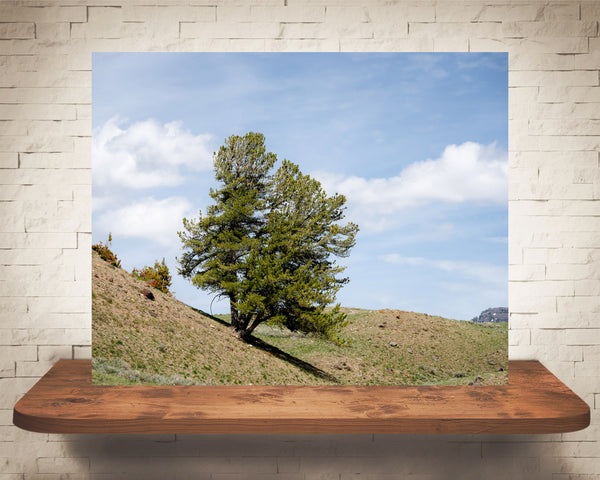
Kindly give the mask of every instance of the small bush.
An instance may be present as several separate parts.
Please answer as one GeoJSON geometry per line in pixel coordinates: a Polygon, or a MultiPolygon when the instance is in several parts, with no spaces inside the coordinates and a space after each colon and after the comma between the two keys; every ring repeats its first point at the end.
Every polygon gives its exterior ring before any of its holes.
{"type": "Polygon", "coordinates": [[[114,253],[110,250],[112,240],[112,236],[109,232],[107,243],[105,245],[101,241],[97,243],[99,244],[92,245],[92,250],[97,252],[102,259],[115,267],[120,268],[121,266],[121,262],[114,253]]]}
{"type": "Polygon", "coordinates": [[[155,261],[154,267],[146,266],[143,269],[139,270],[135,268],[132,271],[132,275],[136,278],[146,281],[149,285],[165,293],[169,293],[169,288],[171,284],[171,275],[163,257],[162,262],[155,261]]]}

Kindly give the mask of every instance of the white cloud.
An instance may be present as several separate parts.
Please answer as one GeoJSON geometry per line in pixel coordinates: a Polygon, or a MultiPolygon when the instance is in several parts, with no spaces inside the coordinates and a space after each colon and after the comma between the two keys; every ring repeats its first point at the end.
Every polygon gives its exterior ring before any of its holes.
{"type": "Polygon", "coordinates": [[[190,202],[186,199],[181,197],[171,197],[159,200],[150,197],[141,199],[117,209],[106,211],[99,216],[94,228],[98,227],[99,231],[111,232],[115,238],[129,238],[147,241],[166,247],[172,248],[179,247],[180,241],[176,231],[182,230],[182,218],[194,216],[190,202]]]}
{"type": "Polygon", "coordinates": [[[211,169],[212,163],[211,134],[195,135],[183,128],[182,123],[177,121],[163,124],[151,119],[122,127],[124,120],[114,117],[93,131],[92,149],[94,197],[99,198],[110,195],[112,191],[120,189],[144,189],[165,186],[175,186],[184,182],[186,173],[181,170],[188,169],[198,171],[211,169]]]}
{"type": "Polygon", "coordinates": [[[420,257],[408,257],[393,253],[380,257],[385,261],[397,265],[422,266],[436,269],[455,274],[458,276],[470,278],[486,284],[493,284],[506,285],[508,281],[508,274],[507,266],[476,262],[445,260],[433,260],[420,257]]]}
{"type": "Polygon", "coordinates": [[[376,231],[386,229],[389,223],[394,223],[393,215],[404,210],[439,202],[456,204],[465,202],[503,204],[507,203],[508,187],[508,176],[507,155],[494,144],[485,146],[474,142],[467,142],[460,145],[448,145],[439,158],[415,162],[400,171],[398,175],[387,178],[367,178],[355,176],[345,176],[322,171],[313,174],[330,194],[337,192],[345,195],[351,212],[360,225],[376,231]]]}

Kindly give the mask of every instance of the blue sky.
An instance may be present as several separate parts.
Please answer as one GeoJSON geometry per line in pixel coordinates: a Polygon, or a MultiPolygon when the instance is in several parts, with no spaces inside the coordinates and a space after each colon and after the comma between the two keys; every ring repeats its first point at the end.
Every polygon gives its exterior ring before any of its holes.
{"type": "MultiPolygon", "coordinates": [[[[210,204],[209,188],[213,186],[212,155],[229,135],[255,131],[264,133],[268,150],[299,165],[302,171],[318,178],[329,194],[342,193],[347,197],[347,220],[355,221],[361,229],[351,256],[342,261],[351,280],[337,296],[343,306],[410,310],[468,320],[487,307],[507,306],[507,55],[503,53],[284,53],[93,53],[93,242],[104,241],[112,231],[114,249],[127,271],[165,258],[173,275],[173,290],[181,301],[210,312],[212,298],[177,275],[175,257],[181,253],[177,234],[183,217],[195,217],[210,204]]],[[[227,313],[228,304],[213,302],[212,313],[227,313]]]]}

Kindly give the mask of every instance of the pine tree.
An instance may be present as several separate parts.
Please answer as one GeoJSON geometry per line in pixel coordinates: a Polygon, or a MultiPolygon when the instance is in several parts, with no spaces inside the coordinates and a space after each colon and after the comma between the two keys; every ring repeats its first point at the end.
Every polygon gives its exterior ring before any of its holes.
{"type": "Polygon", "coordinates": [[[277,160],[276,154],[266,152],[263,134],[251,132],[245,135],[229,137],[214,158],[215,175],[221,186],[209,193],[215,204],[208,207],[206,215],[194,220],[183,219],[184,231],[179,233],[185,251],[179,260],[179,273],[190,280],[198,287],[229,299],[232,327],[241,338],[247,339],[258,325],[264,322],[304,332],[312,332],[331,338],[345,323],[345,316],[337,306],[326,309],[335,299],[335,295],[349,279],[335,277],[344,270],[331,256],[346,257],[354,245],[358,226],[352,223],[342,226],[345,199],[341,194],[328,197],[318,181],[301,173],[298,166],[286,160],[273,175],[272,170],[277,160]]]}

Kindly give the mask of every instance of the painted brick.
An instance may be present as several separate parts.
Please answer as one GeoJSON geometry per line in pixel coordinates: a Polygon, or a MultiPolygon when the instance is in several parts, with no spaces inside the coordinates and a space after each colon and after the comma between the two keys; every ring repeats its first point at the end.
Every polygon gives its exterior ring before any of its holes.
{"type": "MultiPolygon", "coordinates": [[[[165,22],[171,22],[176,24],[180,21],[193,22],[212,22],[216,21],[216,11],[222,7],[208,6],[193,6],[186,8],[171,9],[158,5],[153,6],[124,4],[120,13],[116,12],[112,12],[115,17],[124,22],[149,22],[153,24],[165,22]]],[[[116,19],[108,19],[108,23],[113,23],[116,19]]],[[[107,16],[112,13],[106,12],[107,16]]],[[[107,18],[102,21],[107,21],[107,18]]]]}
{"type": "Polygon", "coordinates": [[[582,348],[582,357],[581,361],[588,361],[592,363],[600,363],[600,350],[595,346],[572,346],[568,348],[582,348]]]}
{"type": "Polygon", "coordinates": [[[548,313],[556,312],[556,301],[555,297],[551,296],[544,297],[540,296],[533,298],[520,295],[511,299],[510,306],[510,311],[517,313],[548,313]]]}
{"type": "Polygon", "coordinates": [[[67,22],[61,23],[36,23],[36,39],[55,42],[62,42],[66,44],[70,38],[71,24],[67,22]]]}
{"type": "Polygon", "coordinates": [[[17,168],[19,164],[18,160],[18,154],[11,152],[2,152],[0,155],[0,169],[11,168],[17,168]]]}
{"type": "Polygon", "coordinates": [[[549,255],[549,250],[544,248],[528,248],[524,249],[523,256],[523,264],[532,265],[530,264],[544,265],[547,263],[549,255]]]}
{"type": "MultiPolygon", "coordinates": [[[[339,36],[347,38],[364,38],[368,39],[374,37],[374,30],[372,25],[367,23],[359,23],[351,25],[339,25],[328,23],[282,23],[279,32],[274,36],[280,36],[284,38],[306,38],[325,39],[334,36],[339,36]]],[[[407,36],[406,30],[398,29],[397,36],[407,36]]]]}
{"type": "Polygon", "coordinates": [[[580,119],[575,119],[568,121],[557,119],[545,119],[543,120],[531,121],[529,125],[529,133],[536,135],[600,135],[600,119],[590,119],[583,121],[580,119]]]}
{"type": "Polygon", "coordinates": [[[558,236],[562,245],[569,247],[580,248],[597,248],[597,234],[594,232],[581,232],[573,233],[567,232],[563,232],[556,236],[558,236]]]}
{"type": "Polygon", "coordinates": [[[370,29],[372,27],[373,37],[377,39],[384,38],[407,38],[409,34],[408,29],[408,23],[398,22],[396,23],[391,23],[387,25],[370,25],[370,29]]]}
{"type": "Polygon", "coordinates": [[[62,457],[46,458],[37,458],[37,465],[40,473],[69,473],[89,470],[89,458],[85,457],[81,457],[61,458],[62,457]]]}
{"type": "Polygon", "coordinates": [[[539,101],[544,102],[563,102],[566,100],[578,103],[585,103],[592,102],[596,103],[600,102],[600,87],[594,86],[576,86],[554,85],[552,86],[544,86],[539,89],[539,101]]]}
{"type": "Polygon", "coordinates": [[[77,235],[74,233],[0,233],[0,249],[43,249],[66,248],[77,248],[77,235]]]}
{"type": "Polygon", "coordinates": [[[92,357],[92,351],[91,346],[79,346],[75,345],[77,346],[73,346],[73,359],[91,359],[92,357]]]}
{"type": "Polygon", "coordinates": [[[434,23],[428,23],[410,22],[410,34],[416,36],[424,35],[429,36],[454,37],[471,38],[483,37],[502,38],[502,33],[501,25],[495,22],[467,23],[460,22],[434,23]]]}
{"type": "Polygon", "coordinates": [[[587,119],[596,117],[600,107],[600,103],[581,103],[566,102],[562,103],[552,103],[539,105],[540,117],[547,118],[566,118],[564,117],[587,119]]]}
{"type": "Polygon", "coordinates": [[[530,334],[530,329],[510,329],[508,335],[508,342],[509,346],[524,345],[528,345],[531,343],[530,334]]]}
{"type": "Polygon", "coordinates": [[[470,38],[470,52],[504,52],[514,50],[514,48],[510,48],[510,40],[508,41],[496,38],[492,39],[484,38],[470,38]]]}
{"type": "Polygon", "coordinates": [[[544,6],[543,11],[543,18],[550,21],[557,20],[577,20],[581,19],[580,6],[575,3],[566,2],[564,3],[557,2],[555,3],[550,3],[544,6]]]}
{"type": "Polygon", "coordinates": [[[540,36],[545,37],[558,35],[563,37],[580,36],[584,37],[597,36],[598,30],[598,26],[597,21],[583,21],[558,19],[558,21],[553,21],[541,22],[537,21],[529,22],[506,22],[502,24],[502,29],[505,37],[522,38],[540,36]]]}
{"type": "Polygon", "coordinates": [[[564,339],[567,331],[560,329],[531,329],[531,343],[537,345],[560,345],[564,343],[564,339]]]}
{"type": "Polygon", "coordinates": [[[529,281],[542,280],[546,279],[546,270],[545,265],[509,265],[509,281],[529,281]]]}
{"type": "Polygon", "coordinates": [[[521,5],[485,5],[469,5],[465,8],[458,9],[450,4],[442,4],[436,6],[436,18],[440,21],[498,22],[517,21],[529,21],[536,20],[540,13],[540,8],[536,5],[529,5],[525,4],[521,5]]]}
{"type": "Polygon", "coordinates": [[[28,88],[55,87],[59,88],[74,87],[78,88],[91,86],[91,73],[86,71],[66,70],[45,70],[42,75],[38,74],[34,75],[30,72],[15,72],[10,75],[0,76],[0,87],[21,87],[28,88]]]}
{"type": "Polygon", "coordinates": [[[571,265],[551,264],[546,266],[546,279],[551,280],[580,280],[589,279],[595,270],[593,266],[589,265],[571,265]]]}
{"type": "MultiPolygon", "coordinates": [[[[600,147],[600,136],[585,136],[568,135],[564,136],[537,136],[537,144],[539,149],[545,151],[557,151],[561,150],[566,151],[576,150],[583,151],[597,151],[600,147]]],[[[556,194],[556,198],[560,198],[560,196],[556,194]]],[[[594,197],[588,197],[589,199],[594,197]]]]}
{"type": "MultiPolygon", "coordinates": [[[[78,119],[77,113],[81,107],[73,107],[74,118],[70,119],[67,121],[55,121],[58,120],[66,120],[64,119],[55,119],[51,122],[46,119],[42,119],[45,121],[32,121],[29,125],[29,135],[46,135],[69,136],[91,136],[90,123],[86,120],[78,119]]],[[[30,167],[22,166],[22,168],[36,168],[34,167],[30,167]]]]}
{"type": "MultiPolygon", "coordinates": [[[[572,315],[562,312],[544,312],[542,313],[526,314],[521,316],[522,321],[518,324],[518,328],[556,329],[577,328],[585,328],[592,327],[595,323],[595,313],[582,312],[572,315]]],[[[511,323],[513,316],[511,313],[511,323]]]]}
{"type": "Polygon", "coordinates": [[[576,314],[579,312],[585,312],[600,313],[600,296],[579,296],[575,297],[557,297],[557,311],[560,313],[571,313],[576,314]]]}
{"type": "Polygon", "coordinates": [[[555,71],[551,72],[543,71],[517,71],[509,73],[509,87],[514,86],[522,87],[535,86],[543,86],[548,85],[553,86],[557,85],[568,86],[597,86],[599,82],[598,73],[592,70],[583,70],[581,71],[555,71]]]}
{"type": "Polygon", "coordinates": [[[34,346],[8,345],[4,345],[0,350],[0,360],[19,361],[37,361],[38,359],[37,348],[34,346]]]}
{"type": "Polygon", "coordinates": [[[583,361],[584,357],[584,351],[582,347],[579,346],[561,345],[559,347],[559,360],[564,361],[572,361],[579,362],[583,361]]]}
{"type": "MultiPolygon", "coordinates": [[[[558,151],[532,152],[533,151],[523,151],[519,152],[515,152],[512,159],[515,168],[519,168],[520,173],[526,166],[537,170],[542,167],[551,169],[563,167],[567,165],[574,168],[589,168],[597,166],[598,160],[597,152],[589,151],[570,152],[558,151]]],[[[553,203],[558,203],[562,200],[556,199],[553,203]]]]}
{"type": "Polygon", "coordinates": [[[600,296],[600,283],[598,280],[586,279],[582,279],[574,282],[575,295],[580,296],[600,296]]]}
{"type": "Polygon", "coordinates": [[[43,22],[47,23],[62,22],[85,22],[87,18],[86,6],[66,6],[56,7],[49,5],[42,8],[35,6],[22,6],[17,4],[9,6],[0,6],[0,17],[3,22],[43,22]]]}
{"type": "Polygon", "coordinates": [[[6,329],[15,328],[82,328],[88,325],[90,318],[88,314],[78,313],[49,313],[45,312],[31,313],[25,313],[25,309],[23,312],[4,312],[2,319],[1,326],[6,329]]]}
{"type": "Polygon", "coordinates": [[[375,6],[371,4],[367,5],[367,13],[368,17],[372,22],[384,24],[390,21],[394,23],[399,22],[434,22],[436,18],[436,7],[430,2],[423,1],[421,2],[405,2],[393,4],[381,3],[383,4],[375,6]]]}
{"type": "Polygon", "coordinates": [[[0,378],[8,378],[16,376],[16,362],[10,359],[0,360],[0,378]]]}
{"type": "Polygon", "coordinates": [[[42,346],[38,347],[38,357],[40,361],[55,362],[60,359],[68,359],[72,358],[72,348],[69,346],[59,345],[54,346],[42,346]]]}
{"type": "Polygon", "coordinates": [[[195,467],[197,473],[226,474],[237,473],[242,471],[246,474],[268,474],[277,472],[276,458],[262,457],[228,457],[218,458],[204,457],[200,463],[197,458],[189,457],[149,457],[131,457],[127,458],[119,457],[95,457],[91,459],[90,469],[91,473],[109,473],[115,470],[127,472],[135,472],[138,476],[153,475],[160,475],[167,476],[176,468],[185,471],[195,467]]]}
{"type": "Polygon", "coordinates": [[[30,39],[35,37],[35,23],[16,23],[0,23],[0,40],[11,39],[30,39]]]}
{"type": "Polygon", "coordinates": [[[471,51],[510,51],[514,50],[527,51],[532,55],[547,54],[584,54],[589,52],[589,46],[587,37],[564,37],[564,38],[548,36],[549,37],[536,37],[535,40],[529,39],[517,39],[505,38],[499,39],[477,38],[472,39],[471,44],[471,51]]]}
{"type": "Polygon", "coordinates": [[[525,70],[531,71],[535,70],[550,71],[567,71],[577,69],[593,68],[593,66],[587,64],[582,60],[579,64],[580,59],[580,55],[575,56],[571,55],[565,55],[550,53],[540,54],[536,56],[531,56],[524,52],[511,53],[509,60],[509,67],[512,71],[525,70]]]}
{"type": "Polygon", "coordinates": [[[49,371],[49,369],[53,366],[55,362],[41,361],[36,361],[32,362],[16,362],[16,375],[21,378],[26,377],[34,377],[39,378],[49,371]]]}
{"type": "Polygon", "coordinates": [[[433,38],[423,36],[418,38],[410,36],[408,38],[378,39],[357,39],[341,38],[339,41],[339,51],[343,52],[364,51],[390,51],[390,50],[402,52],[427,51],[433,51],[433,38]]]}
{"type": "Polygon", "coordinates": [[[148,26],[142,23],[98,23],[75,23],[71,25],[71,38],[84,40],[91,39],[112,39],[119,40],[122,38],[138,38],[147,35],[149,32],[148,26]]]}
{"type": "Polygon", "coordinates": [[[330,6],[326,8],[326,21],[345,24],[351,23],[352,24],[370,22],[371,20],[369,13],[369,8],[365,6],[330,6]]]}
{"type": "MultiPolygon", "coordinates": [[[[0,136],[23,136],[27,135],[27,128],[28,122],[26,121],[12,120],[8,121],[4,120],[4,121],[0,120],[0,136]]],[[[13,150],[11,153],[15,153],[13,150]]]]}
{"type": "Polygon", "coordinates": [[[579,329],[567,330],[565,334],[565,345],[591,345],[595,346],[600,344],[600,329],[588,328],[590,329],[579,329]]]}
{"type": "Polygon", "coordinates": [[[526,297],[536,297],[534,298],[552,296],[574,296],[574,281],[529,281],[527,282],[513,282],[509,283],[509,297],[515,296],[526,297]]]}
{"type": "Polygon", "coordinates": [[[17,92],[15,88],[0,88],[0,101],[4,104],[13,104],[17,103],[17,92]]]}
{"type": "Polygon", "coordinates": [[[91,345],[91,327],[85,328],[55,328],[9,329],[0,329],[0,336],[1,334],[0,343],[11,343],[28,346],[68,344],[73,345],[91,345]]]}
{"type": "Polygon", "coordinates": [[[68,296],[60,298],[44,297],[36,297],[28,298],[27,301],[28,311],[35,313],[87,313],[91,311],[91,298],[87,296],[83,297],[68,296]]]}
{"type": "Polygon", "coordinates": [[[455,5],[439,2],[435,7],[435,19],[428,20],[432,22],[436,21],[443,22],[473,22],[479,19],[485,9],[485,6],[473,3],[466,3],[462,8],[457,9],[455,5]]]}
{"type": "Polygon", "coordinates": [[[469,43],[468,39],[452,37],[442,37],[436,36],[434,39],[434,45],[433,50],[436,52],[469,52],[469,43]]]}
{"type": "MultiPolygon", "coordinates": [[[[238,21],[255,21],[262,22],[266,21],[291,22],[305,23],[310,22],[321,22],[332,16],[329,10],[332,9],[334,10],[338,7],[326,7],[317,5],[311,6],[307,5],[303,6],[291,6],[277,7],[262,5],[251,5],[249,8],[249,14],[244,19],[238,21]]],[[[341,21],[341,19],[333,15],[334,21],[341,21]]],[[[218,8],[219,13],[222,8],[218,8]]],[[[350,9],[353,7],[347,7],[350,9]]]]}
{"type": "Polygon", "coordinates": [[[528,345],[509,345],[509,358],[512,360],[537,360],[543,363],[547,358],[547,354],[545,349],[543,346],[527,344],[528,345]]]}
{"type": "Polygon", "coordinates": [[[213,24],[208,23],[182,22],[180,26],[180,34],[181,38],[204,38],[227,39],[234,38],[245,39],[274,38],[281,37],[282,26],[276,22],[254,23],[229,23],[221,22],[213,24]]]}

